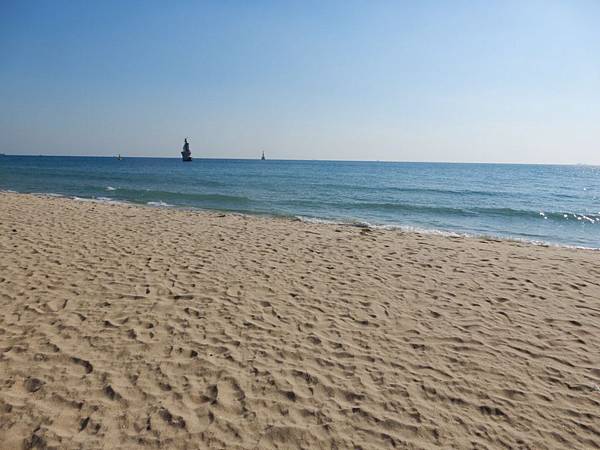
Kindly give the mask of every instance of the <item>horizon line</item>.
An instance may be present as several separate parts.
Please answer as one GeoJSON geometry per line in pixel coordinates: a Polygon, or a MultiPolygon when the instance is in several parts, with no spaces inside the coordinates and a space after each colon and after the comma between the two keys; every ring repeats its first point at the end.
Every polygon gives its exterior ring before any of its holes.
{"type": "MultiPolygon", "coordinates": [[[[555,163],[549,162],[545,163],[541,162],[494,162],[472,161],[428,161],[406,160],[381,160],[323,159],[305,159],[283,158],[267,158],[266,161],[284,161],[297,162],[301,161],[312,162],[354,162],[377,163],[407,163],[430,164],[478,164],[501,165],[534,165],[557,166],[584,166],[595,167],[600,166],[600,163],[555,163]]],[[[117,156],[111,155],[73,155],[51,154],[9,154],[0,152],[0,157],[59,157],[70,158],[117,158],[117,156]]],[[[260,157],[256,158],[246,157],[194,157],[195,160],[233,160],[256,161],[261,161],[260,157]]],[[[181,157],[171,156],[128,156],[120,155],[122,159],[181,159],[181,157]]]]}

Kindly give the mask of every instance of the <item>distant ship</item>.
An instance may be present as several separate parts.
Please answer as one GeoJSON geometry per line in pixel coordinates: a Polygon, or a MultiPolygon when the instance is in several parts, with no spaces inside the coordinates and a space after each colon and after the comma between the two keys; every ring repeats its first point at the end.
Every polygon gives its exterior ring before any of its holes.
{"type": "Polygon", "coordinates": [[[261,160],[266,160],[265,155],[263,150],[262,153],[261,160]]]}
{"type": "Polygon", "coordinates": [[[187,141],[187,137],[184,141],[183,151],[181,153],[182,157],[182,161],[187,162],[191,162],[192,160],[191,152],[189,148],[189,144],[187,141]]]}

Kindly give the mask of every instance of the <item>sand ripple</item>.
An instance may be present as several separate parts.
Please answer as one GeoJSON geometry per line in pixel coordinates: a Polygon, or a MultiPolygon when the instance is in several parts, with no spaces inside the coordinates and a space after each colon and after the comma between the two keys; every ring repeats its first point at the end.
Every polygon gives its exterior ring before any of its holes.
{"type": "Polygon", "coordinates": [[[513,242],[433,236],[228,215],[81,202],[4,193],[0,195],[0,439],[3,448],[432,448],[598,448],[600,444],[600,255],[596,252],[531,246],[513,242]]]}

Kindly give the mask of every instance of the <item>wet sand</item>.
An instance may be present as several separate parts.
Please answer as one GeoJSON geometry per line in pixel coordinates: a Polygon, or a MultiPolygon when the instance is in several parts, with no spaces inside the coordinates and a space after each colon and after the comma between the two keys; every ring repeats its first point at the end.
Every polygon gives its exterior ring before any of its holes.
{"type": "Polygon", "coordinates": [[[0,448],[248,448],[338,448],[599,448],[600,438],[600,253],[490,239],[450,237],[296,222],[290,220],[97,203],[0,192],[0,448]]]}

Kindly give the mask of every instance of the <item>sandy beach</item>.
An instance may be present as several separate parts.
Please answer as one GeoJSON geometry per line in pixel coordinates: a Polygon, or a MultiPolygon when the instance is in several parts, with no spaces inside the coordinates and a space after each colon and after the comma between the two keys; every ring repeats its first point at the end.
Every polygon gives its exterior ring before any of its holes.
{"type": "Polygon", "coordinates": [[[462,448],[600,448],[600,252],[488,239],[443,236],[299,222],[283,219],[89,202],[20,194],[0,193],[0,444],[1,449],[44,448],[295,449],[462,448]]]}

